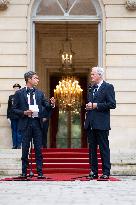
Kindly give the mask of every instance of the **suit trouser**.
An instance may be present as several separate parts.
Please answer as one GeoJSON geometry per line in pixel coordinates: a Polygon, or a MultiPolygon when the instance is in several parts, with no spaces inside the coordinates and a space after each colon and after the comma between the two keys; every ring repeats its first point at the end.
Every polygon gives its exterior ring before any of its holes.
{"type": "Polygon", "coordinates": [[[47,148],[47,140],[48,130],[49,124],[49,120],[48,120],[44,122],[43,123],[43,130],[42,134],[43,132],[42,139],[42,144],[44,148],[47,148]]]}
{"type": "Polygon", "coordinates": [[[41,151],[42,141],[42,132],[40,124],[40,120],[37,118],[30,118],[28,121],[28,128],[21,134],[23,134],[22,143],[22,173],[25,173],[26,175],[28,164],[28,155],[29,151],[30,143],[33,137],[33,139],[34,146],[36,159],[37,170],[38,174],[42,174],[42,155],[41,151]]]}
{"type": "Polygon", "coordinates": [[[21,147],[22,137],[20,131],[18,131],[18,119],[11,119],[11,123],[12,135],[13,147],[16,148],[20,148],[21,147]]]}
{"type": "Polygon", "coordinates": [[[108,136],[109,136],[109,132],[110,131],[106,130],[90,129],[92,128],[88,129],[88,133],[89,151],[89,158],[92,172],[96,174],[98,174],[98,168],[97,151],[97,145],[99,145],[100,151],[102,162],[102,168],[103,174],[108,175],[110,175],[111,164],[110,163],[110,152],[108,136]]]}

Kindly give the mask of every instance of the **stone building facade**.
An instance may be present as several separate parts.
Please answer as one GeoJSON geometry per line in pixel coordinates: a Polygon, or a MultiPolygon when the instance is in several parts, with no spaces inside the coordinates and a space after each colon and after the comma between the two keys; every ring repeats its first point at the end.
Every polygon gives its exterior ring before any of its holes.
{"type": "MultiPolygon", "coordinates": [[[[0,148],[11,148],[11,133],[10,126],[7,120],[6,115],[7,103],[8,97],[12,92],[12,87],[14,83],[19,83],[24,86],[23,74],[28,70],[36,70],[35,62],[37,63],[36,59],[38,54],[35,50],[37,34],[36,31],[47,29],[43,28],[46,21],[48,25],[57,23],[61,26],[61,22],[69,21],[73,23],[81,22],[83,26],[93,23],[94,27],[86,27],[86,29],[94,29],[94,34],[97,29],[98,39],[98,42],[88,52],[96,54],[91,56],[93,63],[86,62],[86,69],[90,66],[91,68],[94,62],[98,61],[98,64],[106,68],[106,72],[105,79],[109,82],[114,84],[116,93],[117,107],[111,114],[111,123],[112,129],[110,133],[111,155],[113,163],[122,163],[123,162],[130,165],[136,162],[135,158],[136,152],[136,16],[135,1],[133,0],[125,1],[127,0],[85,0],[88,4],[91,3],[96,10],[95,18],[89,18],[85,15],[71,16],[57,14],[53,15],[53,12],[57,12],[56,9],[52,10],[52,14],[46,15],[46,11],[44,14],[44,9],[38,7],[40,2],[43,7],[47,0],[43,2],[39,0],[10,0],[8,1],[0,0],[0,80],[0,101],[1,105],[0,110],[0,148]],[[5,3],[7,6],[3,7],[1,6],[5,3]],[[41,12],[40,17],[36,15],[41,12]],[[95,25],[99,25],[98,26],[95,31],[95,25]],[[99,59],[95,58],[97,53],[99,59]]],[[[48,66],[48,74],[50,67],[55,70],[55,62],[48,66]]],[[[51,0],[47,2],[56,4],[56,0],[51,0]]],[[[41,53],[43,53],[42,60],[44,57],[44,52],[41,48],[41,53]]],[[[77,29],[81,30],[80,23],[77,29]]],[[[42,68],[39,72],[42,77],[42,68]]],[[[84,68],[82,64],[81,69],[79,65],[79,70],[84,68]]],[[[45,88],[48,92],[48,84],[45,88]]],[[[74,1],[70,0],[71,6],[74,1]]],[[[80,1],[76,2],[80,5],[80,1]]],[[[43,38],[41,34],[40,39],[43,38]]],[[[132,165],[131,169],[134,169],[132,165]]]]}

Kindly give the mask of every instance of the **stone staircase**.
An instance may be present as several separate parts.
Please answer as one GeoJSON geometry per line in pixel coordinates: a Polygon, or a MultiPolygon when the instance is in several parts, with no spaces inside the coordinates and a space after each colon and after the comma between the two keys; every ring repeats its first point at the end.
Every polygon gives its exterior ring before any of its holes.
{"type": "Polygon", "coordinates": [[[15,176],[20,174],[21,172],[21,149],[0,149],[0,175],[7,176],[15,176]]]}
{"type": "MultiPolygon", "coordinates": [[[[89,158],[89,150],[86,148],[46,148],[48,149],[43,148],[42,150],[43,162],[43,174],[49,174],[56,173],[54,174],[62,173],[64,174],[65,173],[66,175],[71,173],[72,174],[77,173],[84,174],[88,175],[90,171],[89,158]]],[[[30,168],[32,165],[32,169],[33,173],[37,174],[36,165],[35,155],[35,151],[33,149],[31,155],[30,153],[29,160],[28,175],[30,172],[30,168]]],[[[98,173],[99,175],[102,174],[102,165],[100,153],[98,148],[97,152],[98,162],[98,173]]]]}
{"type": "MultiPolygon", "coordinates": [[[[22,150],[20,149],[0,149],[0,175],[3,176],[16,176],[20,174],[21,174],[21,154],[22,150]]],[[[136,175],[136,153],[132,152],[133,153],[127,153],[127,151],[124,155],[124,153],[112,153],[111,156],[112,167],[111,168],[111,174],[116,175],[136,175]]]]}

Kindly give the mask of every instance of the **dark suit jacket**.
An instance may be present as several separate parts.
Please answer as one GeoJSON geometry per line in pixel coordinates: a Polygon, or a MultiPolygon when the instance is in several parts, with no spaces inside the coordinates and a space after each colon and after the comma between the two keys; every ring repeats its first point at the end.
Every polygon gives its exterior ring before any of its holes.
{"type": "Polygon", "coordinates": [[[87,111],[86,115],[85,124],[85,128],[86,130],[89,126],[89,124],[92,128],[93,129],[106,130],[110,130],[110,109],[114,109],[116,108],[116,104],[114,88],[112,84],[107,83],[104,81],[98,90],[93,97],[93,88],[88,91],[88,102],[92,102],[97,103],[97,107],[96,109],[87,111]]]}
{"type": "Polygon", "coordinates": [[[13,111],[13,107],[15,95],[10,95],[8,101],[7,114],[7,118],[12,119],[17,119],[20,117],[15,113],[13,111]]]}
{"type": "Polygon", "coordinates": [[[43,106],[42,113],[42,117],[47,119],[48,121],[50,119],[52,112],[52,110],[49,110],[44,107],[43,106]]]}
{"type": "MultiPolygon", "coordinates": [[[[28,110],[29,109],[28,100],[27,96],[26,87],[21,89],[15,93],[15,100],[13,105],[13,109],[14,113],[16,113],[19,117],[20,118],[19,120],[18,129],[21,130],[27,129],[28,123],[28,118],[29,120],[28,116],[24,115],[24,111],[28,110]]],[[[42,115],[43,107],[45,107],[49,112],[52,108],[51,104],[46,100],[43,92],[37,89],[35,89],[35,94],[36,102],[39,108],[39,112],[38,117],[40,118],[41,126],[42,128],[42,115]]]]}

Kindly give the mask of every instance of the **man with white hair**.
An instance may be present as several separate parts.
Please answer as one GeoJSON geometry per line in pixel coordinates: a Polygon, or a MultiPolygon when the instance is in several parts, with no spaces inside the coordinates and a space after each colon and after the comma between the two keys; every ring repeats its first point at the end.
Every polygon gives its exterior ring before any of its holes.
{"type": "Polygon", "coordinates": [[[104,68],[100,67],[93,67],[91,73],[91,85],[88,90],[88,102],[86,105],[86,110],[85,129],[87,129],[88,136],[89,150],[89,154],[91,169],[89,176],[92,179],[97,179],[98,177],[98,171],[97,150],[97,146],[99,145],[102,162],[102,169],[103,173],[100,177],[100,179],[109,179],[111,166],[110,161],[110,153],[108,135],[109,137],[110,123],[110,109],[115,109],[116,105],[115,94],[113,85],[108,83],[103,80],[104,76],[104,68]]]}

